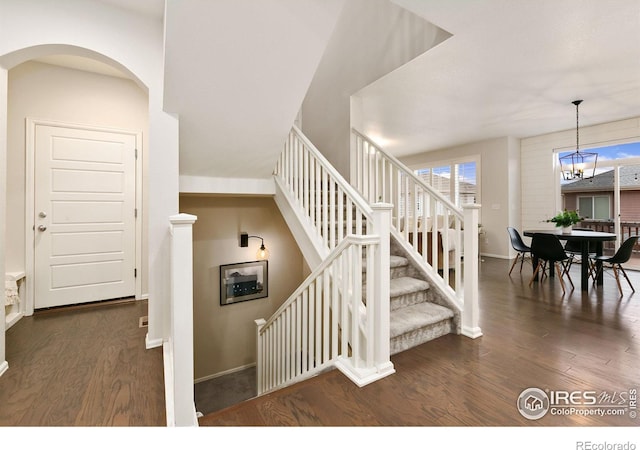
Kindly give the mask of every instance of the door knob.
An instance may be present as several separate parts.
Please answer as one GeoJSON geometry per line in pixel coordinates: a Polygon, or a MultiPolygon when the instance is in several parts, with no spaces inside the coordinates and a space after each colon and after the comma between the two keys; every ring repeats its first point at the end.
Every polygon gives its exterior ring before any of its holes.
{"type": "Polygon", "coordinates": [[[42,232],[46,230],[48,228],[44,225],[39,225],[38,230],[42,232]]]}

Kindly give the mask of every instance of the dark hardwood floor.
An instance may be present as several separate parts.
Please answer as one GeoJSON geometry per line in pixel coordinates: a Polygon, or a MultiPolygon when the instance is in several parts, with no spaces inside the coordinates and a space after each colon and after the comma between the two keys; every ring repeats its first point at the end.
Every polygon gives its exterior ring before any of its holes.
{"type": "Polygon", "coordinates": [[[605,274],[605,286],[585,293],[579,290],[579,265],[571,270],[577,289],[563,296],[557,280],[547,279],[541,284],[528,285],[531,267],[526,265],[521,274],[516,270],[508,277],[510,261],[486,257],[480,268],[480,296],[482,337],[474,340],[461,336],[449,335],[393,356],[396,373],[382,380],[359,389],[336,369],[307,381],[264,396],[249,400],[200,418],[200,426],[407,426],[428,427],[451,426],[537,426],[556,427],[579,426],[635,427],[640,423],[629,408],[629,391],[640,387],[640,272],[629,273],[639,293],[634,293],[624,284],[625,295],[620,298],[613,278],[605,274]],[[547,391],[596,391],[599,404],[613,404],[624,398],[627,407],[623,416],[582,415],[575,412],[567,415],[548,414],[537,420],[529,420],[520,414],[516,405],[522,391],[532,387],[547,391]],[[607,402],[600,395],[611,395],[607,402]]]}
{"type": "Polygon", "coordinates": [[[7,331],[6,344],[9,369],[0,379],[0,426],[166,426],[162,353],[162,348],[145,349],[145,337],[147,329],[139,327],[139,318],[147,315],[147,301],[128,301],[46,310],[22,319],[7,331]]]}
{"type": "MultiPolygon", "coordinates": [[[[628,407],[623,416],[546,415],[535,421],[522,418],[516,407],[517,397],[529,386],[552,391],[592,391],[613,396],[640,387],[640,296],[624,285],[625,295],[620,298],[613,279],[607,276],[603,289],[592,289],[586,294],[577,289],[563,297],[559,284],[553,280],[527,287],[530,266],[508,278],[509,261],[487,258],[481,265],[480,299],[483,336],[475,340],[452,334],[391,357],[397,373],[360,389],[337,371],[330,371],[298,385],[221,410],[200,419],[200,425],[224,427],[255,426],[418,427],[541,426],[545,427],[594,426],[616,427],[616,433],[637,427],[640,419],[630,417],[628,407]]],[[[165,426],[162,349],[144,349],[145,328],[139,328],[139,317],[146,315],[146,301],[49,311],[24,318],[7,332],[7,358],[11,367],[0,379],[0,426],[165,426]]],[[[640,272],[631,272],[632,280],[640,292],[640,272]]],[[[573,280],[578,280],[578,267],[573,270],[573,280]]]]}

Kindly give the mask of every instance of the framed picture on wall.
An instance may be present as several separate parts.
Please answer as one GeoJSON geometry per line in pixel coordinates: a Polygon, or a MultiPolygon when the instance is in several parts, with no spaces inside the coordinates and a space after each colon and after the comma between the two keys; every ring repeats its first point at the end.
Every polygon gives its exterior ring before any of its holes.
{"type": "Polygon", "coordinates": [[[224,306],[230,304],[251,300],[263,298],[268,296],[268,260],[256,261],[224,265],[220,265],[220,304],[224,306]]]}

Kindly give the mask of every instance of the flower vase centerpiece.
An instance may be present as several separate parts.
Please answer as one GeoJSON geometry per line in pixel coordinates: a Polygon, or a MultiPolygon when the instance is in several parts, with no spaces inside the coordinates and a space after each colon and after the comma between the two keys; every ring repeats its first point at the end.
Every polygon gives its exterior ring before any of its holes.
{"type": "Polygon", "coordinates": [[[555,216],[546,222],[552,222],[556,224],[556,227],[562,227],[563,234],[571,233],[573,225],[579,223],[584,219],[578,215],[577,211],[564,209],[563,211],[559,213],[555,216]]]}

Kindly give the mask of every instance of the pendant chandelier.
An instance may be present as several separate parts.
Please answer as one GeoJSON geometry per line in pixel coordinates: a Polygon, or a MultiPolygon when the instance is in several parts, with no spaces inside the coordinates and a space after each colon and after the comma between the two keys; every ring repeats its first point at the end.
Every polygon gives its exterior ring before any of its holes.
{"type": "Polygon", "coordinates": [[[572,153],[559,157],[559,161],[561,166],[561,170],[564,180],[570,181],[593,177],[595,173],[598,154],[596,153],[580,151],[579,146],[579,106],[582,100],[576,100],[572,102],[576,107],[576,151],[572,153]],[[584,174],[586,170],[587,175],[584,174]]]}

